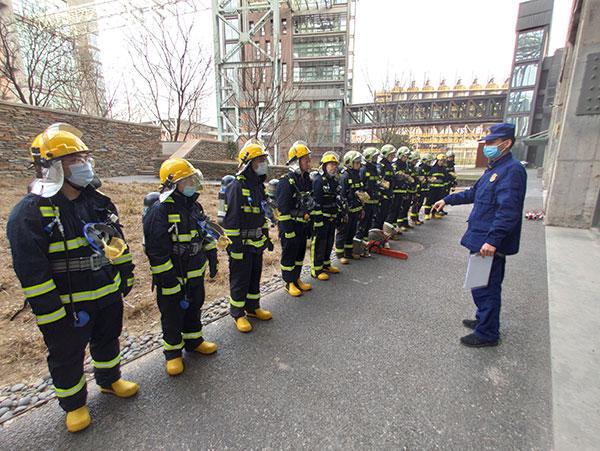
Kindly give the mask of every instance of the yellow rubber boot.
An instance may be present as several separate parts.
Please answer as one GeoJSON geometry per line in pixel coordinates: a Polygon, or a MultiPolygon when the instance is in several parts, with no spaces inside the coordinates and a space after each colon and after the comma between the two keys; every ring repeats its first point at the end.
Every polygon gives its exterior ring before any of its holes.
{"type": "Polygon", "coordinates": [[[329,276],[327,273],[323,272],[322,272],[315,276],[312,276],[317,279],[322,281],[326,281],[329,280],[329,276]]]}
{"type": "Polygon", "coordinates": [[[217,350],[217,345],[216,343],[204,340],[194,349],[194,352],[197,352],[205,355],[209,355],[215,353],[217,350]]]}
{"type": "Polygon", "coordinates": [[[184,365],[182,357],[179,357],[169,360],[166,361],[166,371],[169,376],[177,376],[183,373],[184,371],[184,365]]]}
{"type": "Polygon", "coordinates": [[[426,214],[425,216],[424,214],[424,219],[426,220],[430,220],[432,219],[432,215],[430,214],[426,214]]]}
{"type": "Polygon", "coordinates": [[[85,405],[77,409],[69,412],[68,411],[66,416],[65,423],[68,431],[73,433],[78,432],[87,428],[91,423],[91,418],[88,406],[85,405]]]}
{"type": "Polygon", "coordinates": [[[295,283],[295,285],[303,291],[310,291],[312,288],[313,287],[309,284],[304,282],[300,279],[298,279],[295,283]]]}
{"type": "Polygon", "coordinates": [[[237,330],[243,333],[246,333],[251,331],[252,330],[252,326],[248,320],[245,316],[235,319],[235,322],[237,330]]]}
{"type": "Polygon", "coordinates": [[[286,290],[291,296],[296,297],[302,296],[302,292],[300,288],[299,288],[293,283],[289,283],[288,285],[287,283],[285,288],[286,290]]]}
{"type": "Polygon", "coordinates": [[[247,316],[251,317],[256,318],[262,321],[267,321],[272,319],[272,313],[269,311],[261,308],[257,308],[254,312],[247,312],[247,316]]]}
{"type": "Polygon", "coordinates": [[[333,274],[337,274],[341,272],[340,269],[334,266],[330,266],[326,268],[323,269],[327,272],[333,274]]]}
{"type": "Polygon", "coordinates": [[[102,393],[113,394],[119,397],[124,398],[128,398],[135,395],[139,390],[140,386],[136,383],[122,379],[119,379],[112,384],[111,383],[111,388],[105,388],[101,387],[100,390],[102,393]]]}

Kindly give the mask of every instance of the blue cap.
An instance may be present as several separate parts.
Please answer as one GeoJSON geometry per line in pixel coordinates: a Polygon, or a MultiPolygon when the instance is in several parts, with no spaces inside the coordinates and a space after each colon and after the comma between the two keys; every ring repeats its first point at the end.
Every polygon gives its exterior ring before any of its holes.
{"type": "Polygon", "coordinates": [[[509,138],[515,141],[515,125],[511,123],[500,123],[491,126],[489,130],[490,133],[481,140],[484,141],[489,141],[500,138],[509,138]]]}

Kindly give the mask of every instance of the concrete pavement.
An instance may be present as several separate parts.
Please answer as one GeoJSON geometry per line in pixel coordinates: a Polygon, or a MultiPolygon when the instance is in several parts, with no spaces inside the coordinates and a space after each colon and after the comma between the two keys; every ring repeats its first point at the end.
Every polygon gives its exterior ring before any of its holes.
{"type": "MultiPolygon", "coordinates": [[[[525,220],[521,254],[508,259],[502,319],[502,344],[496,348],[472,349],[460,346],[459,337],[469,332],[460,321],[474,315],[470,294],[461,288],[468,254],[458,245],[470,207],[453,207],[448,218],[423,225],[393,246],[411,251],[408,262],[377,256],[368,261],[354,262],[329,282],[314,283],[314,291],[296,300],[279,291],[263,301],[275,316],[271,322],[257,324],[251,335],[237,333],[229,317],[206,326],[205,336],[219,343],[218,355],[186,357],[187,369],[182,376],[171,380],[164,374],[162,353],[154,352],[124,367],[124,375],[143,384],[137,399],[123,400],[99,394],[93,386],[89,402],[94,420],[90,429],[73,436],[64,431],[62,414],[55,401],[0,428],[0,449],[86,449],[102,447],[108,449],[299,449],[550,449],[552,445],[552,397],[544,225],[525,220]]],[[[535,178],[526,201],[528,209],[541,208],[541,191],[535,178]]]]}

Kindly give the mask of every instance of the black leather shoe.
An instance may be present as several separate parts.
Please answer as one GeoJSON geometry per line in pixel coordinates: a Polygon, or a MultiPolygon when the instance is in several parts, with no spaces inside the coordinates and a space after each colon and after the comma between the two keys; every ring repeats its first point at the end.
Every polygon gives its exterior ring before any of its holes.
{"type": "Polygon", "coordinates": [[[462,319],[462,324],[466,327],[474,330],[479,323],[479,321],[475,319],[475,320],[468,319],[464,319],[463,321],[462,319]]]}
{"type": "Polygon", "coordinates": [[[486,341],[481,339],[474,334],[470,334],[461,338],[460,340],[463,345],[470,347],[489,347],[498,345],[499,341],[486,341]]]}

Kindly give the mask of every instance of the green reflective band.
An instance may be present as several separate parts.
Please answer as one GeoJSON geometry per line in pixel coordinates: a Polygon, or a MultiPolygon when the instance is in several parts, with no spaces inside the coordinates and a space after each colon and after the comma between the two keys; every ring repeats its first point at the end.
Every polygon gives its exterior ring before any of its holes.
{"type": "Polygon", "coordinates": [[[26,298],[30,298],[42,295],[47,293],[57,288],[52,278],[40,284],[26,287],[22,287],[26,298]]]}
{"type": "MultiPolygon", "coordinates": [[[[105,296],[116,292],[120,289],[121,277],[118,271],[112,283],[99,288],[95,290],[76,292],[72,294],[72,302],[80,302],[85,301],[96,300],[101,298],[105,296]]],[[[70,298],[69,294],[65,294],[60,296],[62,303],[66,304],[70,302],[70,298]]]]}
{"type": "MultiPolygon", "coordinates": [[[[313,271],[318,271],[323,269],[323,266],[315,266],[313,267],[312,268],[313,271]]],[[[312,274],[313,276],[316,275],[314,272],[312,274]]]]}
{"type": "Polygon", "coordinates": [[[54,386],[55,392],[57,397],[62,398],[72,396],[79,392],[79,391],[85,387],[86,383],[85,375],[83,375],[78,383],[74,386],[70,388],[66,389],[62,389],[54,386]]]}
{"type": "Polygon", "coordinates": [[[198,236],[198,232],[196,228],[192,230],[191,229],[189,234],[182,234],[172,235],[173,239],[173,241],[186,242],[191,242],[194,237],[198,236]]]}
{"type": "Polygon", "coordinates": [[[370,199],[365,201],[366,204],[377,204],[379,201],[376,199],[370,199]]]}
{"type": "Polygon", "coordinates": [[[119,364],[121,360],[121,354],[119,353],[115,358],[109,361],[100,361],[92,360],[92,364],[95,368],[102,369],[108,369],[113,368],[119,364]]]}
{"type": "Polygon", "coordinates": [[[204,250],[208,251],[211,250],[216,249],[216,240],[215,242],[214,240],[209,242],[204,246],[204,250]]]}
{"type": "Polygon", "coordinates": [[[111,262],[113,265],[117,265],[129,262],[133,261],[132,260],[132,255],[129,253],[127,253],[115,259],[111,262]]]}
{"type": "Polygon", "coordinates": [[[344,248],[342,248],[336,247],[335,250],[336,253],[342,253],[344,252],[344,248]]]}
{"type": "Polygon", "coordinates": [[[197,331],[199,332],[191,332],[183,333],[181,334],[183,339],[186,340],[197,339],[202,337],[203,335],[202,331],[197,331]]]}
{"type": "Polygon", "coordinates": [[[331,265],[331,260],[327,260],[322,263],[325,263],[323,264],[328,266],[331,265]]]}
{"type": "Polygon", "coordinates": [[[250,196],[251,194],[250,190],[245,188],[242,188],[242,195],[245,196],[250,196]]]}
{"type": "Polygon", "coordinates": [[[183,348],[184,347],[184,343],[183,340],[179,343],[175,345],[172,345],[163,340],[163,348],[168,351],[173,350],[179,350],[183,348]]]}
{"type": "Polygon", "coordinates": [[[444,177],[444,174],[442,173],[433,173],[432,176],[437,177],[444,177]]]}
{"type": "Polygon", "coordinates": [[[280,223],[281,221],[292,220],[291,215],[287,214],[285,215],[281,215],[280,214],[279,219],[280,223]]]}
{"type": "Polygon", "coordinates": [[[321,215],[323,213],[322,210],[314,210],[309,214],[314,215],[321,215]]]}
{"type": "Polygon", "coordinates": [[[296,233],[294,232],[290,232],[288,233],[284,233],[284,237],[288,239],[294,238],[296,235],[296,233]]]}
{"type": "Polygon", "coordinates": [[[228,236],[239,236],[240,234],[240,229],[224,229],[225,235],[228,236]]]}
{"type": "Polygon", "coordinates": [[[260,299],[260,293],[258,294],[254,294],[248,293],[246,296],[247,299],[252,300],[256,300],[260,299]]]}
{"type": "Polygon", "coordinates": [[[48,314],[40,315],[36,315],[36,320],[38,325],[43,325],[51,323],[60,320],[66,316],[66,309],[62,306],[57,310],[48,314]]]}
{"type": "Polygon", "coordinates": [[[344,248],[348,249],[352,249],[353,247],[353,245],[351,244],[346,244],[345,243],[344,248]]]}
{"type": "Polygon", "coordinates": [[[162,295],[172,295],[180,292],[181,290],[181,286],[182,285],[178,284],[176,286],[168,288],[169,287],[163,287],[161,290],[162,295]]]}
{"type": "Polygon", "coordinates": [[[298,217],[294,219],[296,220],[295,221],[303,223],[307,223],[308,221],[302,218],[298,217]]]}
{"type": "Polygon", "coordinates": [[[174,200],[170,197],[169,197],[162,202],[166,203],[174,203],[174,200]]]}
{"type": "Polygon", "coordinates": [[[293,271],[295,268],[295,266],[284,266],[282,263],[281,268],[284,271],[293,271]]]}
{"type": "Polygon", "coordinates": [[[208,262],[205,262],[203,266],[199,269],[193,270],[187,272],[187,279],[195,278],[197,277],[201,277],[204,275],[208,262]]]}
{"type": "Polygon", "coordinates": [[[230,255],[232,259],[239,260],[243,259],[243,253],[240,253],[230,252],[230,255]]]}
{"type": "Polygon", "coordinates": [[[127,286],[130,287],[134,285],[134,279],[135,281],[134,277],[131,277],[127,279],[127,286]]]}
{"type": "Polygon", "coordinates": [[[47,206],[40,206],[39,209],[42,216],[43,217],[55,217],[59,216],[59,207],[47,206]]]}
{"type": "MultiPolygon", "coordinates": [[[[84,237],[78,237],[67,241],[67,249],[72,250],[90,245],[84,237]]],[[[56,242],[50,242],[48,253],[64,252],[65,250],[64,241],[58,241],[56,242]]]]}
{"type": "Polygon", "coordinates": [[[264,236],[259,240],[246,239],[243,243],[246,245],[252,246],[258,248],[262,247],[265,243],[268,237],[264,236]]]}
{"type": "Polygon", "coordinates": [[[179,214],[169,214],[168,217],[168,222],[171,223],[176,223],[181,222],[181,219],[179,214]]]}
{"type": "Polygon", "coordinates": [[[230,297],[229,303],[234,307],[240,308],[244,308],[245,306],[245,301],[236,301],[234,300],[230,297]]]}
{"type": "Polygon", "coordinates": [[[355,213],[361,211],[363,207],[362,206],[358,206],[358,207],[351,208],[349,211],[352,213],[355,213]]]}
{"type": "Polygon", "coordinates": [[[445,185],[443,184],[431,184],[430,187],[442,187],[445,185]]]}
{"type": "Polygon", "coordinates": [[[171,258],[161,265],[151,266],[151,270],[152,274],[159,274],[170,270],[173,269],[173,264],[171,260],[171,258]]]}
{"type": "Polygon", "coordinates": [[[325,224],[322,222],[315,222],[314,225],[315,228],[321,227],[325,224]]]}
{"type": "Polygon", "coordinates": [[[259,207],[251,206],[242,206],[242,210],[246,213],[252,213],[259,214],[261,211],[259,207]]]}
{"type": "Polygon", "coordinates": [[[302,261],[295,261],[295,265],[298,266],[302,266],[304,262],[303,263],[303,259],[302,261]]]}

